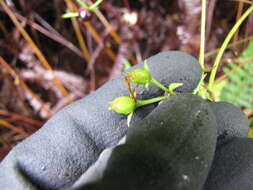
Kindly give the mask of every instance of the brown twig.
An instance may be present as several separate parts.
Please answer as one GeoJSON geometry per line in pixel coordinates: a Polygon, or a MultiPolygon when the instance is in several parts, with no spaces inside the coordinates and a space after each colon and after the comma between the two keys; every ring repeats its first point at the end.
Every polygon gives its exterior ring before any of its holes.
{"type": "Polygon", "coordinates": [[[128,43],[121,43],[120,45],[118,54],[115,62],[114,65],[110,74],[110,79],[117,75],[121,73],[123,69],[123,64],[122,64],[124,59],[127,57],[127,53],[128,47],[129,46],[128,43]]]}
{"type": "Polygon", "coordinates": [[[90,90],[93,91],[96,89],[96,85],[95,70],[94,66],[97,59],[103,50],[104,48],[104,40],[101,40],[98,44],[97,48],[95,50],[92,55],[92,57],[89,63],[89,66],[87,72],[91,73],[90,74],[91,79],[90,82],[90,90]]]}
{"type": "Polygon", "coordinates": [[[30,118],[16,113],[10,112],[6,110],[0,109],[0,115],[7,116],[8,116],[16,120],[20,120],[26,122],[30,124],[36,125],[36,126],[40,127],[44,124],[43,123],[42,121],[35,120],[30,118]]]}
{"type": "MultiPolygon", "coordinates": [[[[99,43],[101,40],[101,36],[97,33],[95,29],[90,23],[91,22],[87,22],[83,21],[81,22],[90,33],[97,43],[99,43]]],[[[116,58],[116,55],[109,47],[105,47],[105,51],[114,62],[116,58]]],[[[77,6],[71,1],[69,0],[67,0],[71,6],[72,6],[74,10],[78,10],[77,6]]],[[[117,40],[117,37],[116,38],[117,40]]]]}
{"type": "Polygon", "coordinates": [[[110,33],[114,40],[119,44],[120,44],[122,40],[121,39],[119,35],[115,32],[111,25],[103,15],[101,12],[102,11],[96,10],[95,13],[99,19],[105,27],[110,33]]]}
{"type": "Polygon", "coordinates": [[[208,40],[210,37],[212,25],[213,20],[213,16],[216,2],[216,0],[210,0],[208,4],[207,15],[207,24],[206,29],[207,27],[206,32],[206,39],[208,40]]]}
{"type": "Polygon", "coordinates": [[[31,46],[32,47],[34,52],[40,61],[47,70],[52,74],[54,83],[61,91],[64,96],[68,98],[69,102],[71,102],[73,101],[69,96],[67,91],[62,84],[60,80],[55,77],[52,69],[50,65],[42,53],[36,45],[29,35],[25,30],[21,24],[20,24],[12,10],[5,4],[3,0],[0,0],[0,3],[5,11],[8,15],[17,28],[24,38],[31,46]]]}
{"type": "Polygon", "coordinates": [[[15,14],[20,21],[25,22],[26,22],[32,27],[46,36],[59,43],[68,48],[72,51],[77,55],[83,58],[83,55],[81,51],[72,43],[68,41],[62,36],[58,34],[53,33],[47,30],[41,26],[37,24],[31,20],[27,19],[18,13],[15,13],[15,14]]]}
{"type": "Polygon", "coordinates": [[[27,86],[23,80],[19,78],[19,77],[16,73],[5,60],[1,57],[0,58],[0,63],[8,72],[13,78],[16,85],[16,86],[20,86],[27,94],[26,93],[26,97],[30,102],[31,106],[33,106],[36,111],[40,110],[42,115],[47,118],[51,116],[51,112],[50,111],[47,107],[38,96],[33,93],[31,89],[27,86]]]}
{"type": "MultiPolygon", "coordinates": [[[[79,43],[79,45],[82,50],[84,56],[87,62],[88,63],[90,59],[90,55],[87,47],[85,43],[85,41],[81,32],[79,24],[76,18],[71,18],[72,24],[77,38],[79,43]]],[[[66,3],[69,10],[73,12],[77,12],[78,10],[74,5],[73,7],[73,3],[69,0],[65,0],[66,3]]]]}
{"type": "MultiPolygon", "coordinates": [[[[82,23],[90,33],[97,43],[99,43],[100,42],[102,37],[99,35],[91,24],[87,22],[82,22],[82,23]]],[[[116,55],[110,48],[106,47],[105,46],[105,51],[114,62],[116,58],[116,55]]]]}
{"type": "MultiPolygon", "coordinates": [[[[243,12],[244,3],[243,2],[239,2],[239,4],[237,10],[236,20],[237,22],[240,18],[243,12]]],[[[232,38],[233,42],[234,42],[238,41],[239,37],[239,34],[240,28],[239,28],[234,35],[233,40],[232,38]]],[[[238,48],[235,48],[235,53],[238,54],[238,48]]]]}
{"type": "MultiPolygon", "coordinates": [[[[44,87],[44,89],[48,89],[52,91],[56,95],[60,102],[63,97],[62,96],[52,83],[50,79],[50,73],[47,72],[44,68],[39,65],[37,65],[32,68],[34,69],[24,69],[20,71],[20,76],[22,79],[34,82],[44,87]]],[[[66,87],[76,97],[80,97],[84,96],[84,93],[86,89],[86,84],[82,77],[77,76],[63,71],[55,71],[55,75],[59,78],[66,87]]]]}
{"type": "MultiPolygon", "coordinates": [[[[105,27],[109,32],[114,40],[119,44],[120,44],[122,40],[121,40],[120,36],[116,33],[111,25],[107,20],[99,9],[97,9],[96,11],[95,9],[95,14],[96,14],[98,18],[105,27]]],[[[89,2],[87,3],[91,4],[93,3],[89,0],[87,1],[89,2]]]]}
{"type": "MultiPolygon", "coordinates": [[[[252,39],[253,39],[253,35],[250,36],[235,42],[229,44],[228,47],[229,48],[236,47],[236,46],[248,41],[252,39]]],[[[205,54],[205,59],[206,59],[216,54],[218,54],[216,53],[220,50],[218,49],[220,48],[216,49],[210,51],[205,54]]]]}
{"type": "Polygon", "coordinates": [[[23,128],[17,127],[15,126],[2,119],[0,119],[0,125],[4,127],[12,130],[13,131],[14,131],[19,134],[23,136],[24,137],[26,137],[28,134],[23,130],[21,129],[23,128]]]}

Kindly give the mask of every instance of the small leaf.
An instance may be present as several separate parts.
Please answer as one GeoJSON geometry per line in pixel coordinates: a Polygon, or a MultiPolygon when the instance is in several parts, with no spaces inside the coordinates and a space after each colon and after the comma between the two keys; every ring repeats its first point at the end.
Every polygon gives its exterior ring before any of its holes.
{"type": "Polygon", "coordinates": [[[78,17],[79,15],[79,13],[72,12],[68,12],[64,14],[61,16],[61,17],[65,19],[69,18],[78,17]]]}
{"type": "Polygon", "coordinates": [[[183,85],[183,83],[171,83],[168,88],[169,88],[170,93],[171,92],[174,92],[175,89],[183,85]]]}

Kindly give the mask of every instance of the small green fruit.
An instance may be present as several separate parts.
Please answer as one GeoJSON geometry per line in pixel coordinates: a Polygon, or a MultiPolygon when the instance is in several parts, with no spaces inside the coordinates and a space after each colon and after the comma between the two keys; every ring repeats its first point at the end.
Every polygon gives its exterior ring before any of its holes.
{"type": "Polygon", "coordinates": [[[128,76],[131,82],[138,84],[140,84],[144,85],[150,82],[152,78],[150,72],[148,70],[144,69],[136,69],[132,71],[128,74],[128,76]]]}
{"type": "Polygon", "coordinates": [[[128,114],[134,112],[135,108],[135,102],[131,97],[127,96],[122,96],[115,98],[112,102],[108,103],[110,104],[109,109],[113,110],[118,113],[127,115],[128,114]]]}

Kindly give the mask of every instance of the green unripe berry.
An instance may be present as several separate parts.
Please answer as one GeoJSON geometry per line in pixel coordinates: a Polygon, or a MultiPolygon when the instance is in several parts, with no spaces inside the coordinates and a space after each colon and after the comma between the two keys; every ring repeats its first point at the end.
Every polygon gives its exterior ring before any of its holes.
{"type": "Polygon", "coordinates": [[[130,81],[137,84],[141,84],[144,85],[150,82],[152,78],[150,72],[148,70],[144,69],[136,69],[132,71],[128,74],[128,76],[130,81]]]}
{"type": "Polygon", "coordinates": [[[135,102],[131,97],[127,96],[122,96],[115,98],[112,102],[108,103],[110,104],[109,109],[113,110],[118,113],[127,115],[128,114],[134,112],[135,108],[135,102]]]}

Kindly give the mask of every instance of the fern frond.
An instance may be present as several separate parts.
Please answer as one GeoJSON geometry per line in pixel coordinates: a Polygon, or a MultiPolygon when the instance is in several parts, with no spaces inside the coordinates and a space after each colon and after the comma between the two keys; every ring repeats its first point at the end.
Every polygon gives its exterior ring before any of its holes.
{"type": "MultiPolygon", "coordinates": [[[[241,60],[250,60],[250,63],[246,64],[245,64],[235,72],[229,75],[227,84],[226,85],[222,90],[220,97],[220,100],[229,102],[238,106],[243,107],[250,109],[253,109],[253,40],[251,40],[248,45],[248,47],[244,50],[239,58],[241,60]]],[[[239,65],[235,63],[231,62],[229,62],[227,67],[223,68],[224,73],[228,73],[233,69],[238,67],[239,65]]],[[[240,62],[241,65],[244,62],[240,62]]]]}

